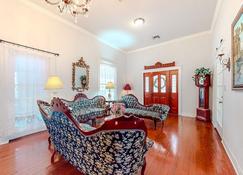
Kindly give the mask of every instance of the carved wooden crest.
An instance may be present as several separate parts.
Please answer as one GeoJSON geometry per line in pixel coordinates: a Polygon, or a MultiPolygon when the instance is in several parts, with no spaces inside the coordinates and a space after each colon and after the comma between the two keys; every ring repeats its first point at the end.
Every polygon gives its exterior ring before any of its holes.
{"type": "Polygon", "coordinates": [[[145,71],[146,70],[151,69],[156,69],[160,68],[171,67],[175,66],[175,62],[168,63],[164,63],[164,64],[160,62],[156,62],[158,63],[155,63],[155,65],[148,66],[144,66],[145,71]]]}

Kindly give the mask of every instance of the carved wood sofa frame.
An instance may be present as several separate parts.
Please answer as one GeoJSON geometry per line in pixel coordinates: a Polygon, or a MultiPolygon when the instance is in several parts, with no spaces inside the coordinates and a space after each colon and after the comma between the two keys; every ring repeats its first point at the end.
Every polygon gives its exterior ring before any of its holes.
{"type": "MultiPolygon", "coordinates": [[[[51,105],[46,102],[39,100],[37,102],[40,111],[44,120],[52,120],[53,116],[44,111],[42,106],[44,105],[53,109],[52,114],[55,112],[62,113],[65,115],[68,120],[69,121],[78,129],[79,133],[85,136],[86,137],[90,137],[94,135],[98,134],[103,131],[111,131],[128,130],[132,130],[141,131],[145,133],[145,137],[144,144],[146,144],[147,133],[147,129],[143,120],[140,119],[133,116],[131,116],[128,118],[124,116],[110,120],[106,121],[102,126],[91,131],[85,131],[81,129],[79,124],[72,116],[70,110],[61,99],[57,98],[54,98],[51,103],[51,105]]],[[[61,155],[59,152],[59,150],[55,148],[55,144],[54,147],[54,151],[51,158],[51,162],[53,163],[55,158],[55,154],[58,153],[61,155]]],[[[146,160],[144,156],[144,159],[141,174],[144,175],[145,170],[146,166],[146,160]]],[[[52,142],[53,144],[52,138],[53,140],[51,133],[50,136],[49,143],[52,142]]],[[[50,129],[47,125],[48,132],[50,133],[50,129]]],[[[78,170],[82,172],[83,171],[78,168],[78,170]]],[[[146,150],[144,153],[145,154],[146,150]]]]}
{"type": "MultiPolygon", "coordinates": [[[[165,124],[165,120],[167,117],[168,113],[170,109],[169,106],[160,104],[146,105],[141,104],[135,95],[131,94],[129,94],[124,96],[121,98],[124,98],[126,96],[130,96],[135,99],[136,99],[136,101],[137,105],[135,109],[137,109],[141,108],[141,110],[153,112],[159,113],[165,116],[167,116],[163,119],[155,118],[155,117],[147,115],[146,116],[144,115],[139,115],[134,113],[126,112],[126,115],[133,115],[138,117],[141,118],[149,119],[154,121],[154,127],[156,131],[157,121],[161,121],[162,125],[162,130],[165,124]],[[157,108],[164,107],[165,109],[162,113],[161,110],[154,110],[154,107],[157,106],[157,108]]],[[[122,102],[125,103],[125,107],[126,105],[126,103],[123,99],[122,102]]]]}
{"type": "MultiPolygon", "coordinates": [[[[99,95],[92,98],[88,98],[86,94],[82,93],[79,93],[75,95],[73,100],[70,100],[72,101],[66,99],[60,98],[61,102],[62,100],[67,106],[70,103],[77,102],[83,99],[86,99],[91,101],[98,97],[104,99],[104,102],[106,102],[106,100],[104,96],[99,95]]],[[[109,106],[105,105],[104,110],[105,110],[104,114],[105,113],[104,115],[96,116],[95,115],[91,121],[92,121],[92,126],[95,126],[96,124],[96,119],[99,118],[105,117],[108,113],[109,109],[109,106]]]]}

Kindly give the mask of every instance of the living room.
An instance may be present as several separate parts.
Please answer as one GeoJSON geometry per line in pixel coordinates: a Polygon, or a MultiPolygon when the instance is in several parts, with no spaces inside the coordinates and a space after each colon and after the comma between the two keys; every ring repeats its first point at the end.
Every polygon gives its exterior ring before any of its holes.
{"type": "MultiPolygon", "coordinates": [[[[85,1],[67,0],[14,0],[2,2],[0,9],[0,74],[1,78],[0,87],[1,114],[0,119],[0,168],[3,174],[134,174],[138,173],[151,175],[180,174],[192,175],[197,174],[236,174],[243,175],[243,141],[238,136],[242,131],[241,107],[243,96],[242,89],[243,85],[241,64],[242,44],[241,40],[243,19],[242,0],[223,0],[147,1],[109,0],[105,1],[89,0],[85,1]],[[72,127],[77,127],[82,136],[90,137],[104,130],[111,132],[118,130],[139,129],[146,131],[146,153],[141,153],[141,160],[134,162],[133,168],[128,169],[129,160],[120,163],[127,166],[126,172],[118,162],[119,154],[113,166],[120,167],[112,172],[101,169],[108,166],[103,162],[96,163],[67,159],[78,148],[68,148],[68,157],[60,148],[51,132],[53,127],[57,130],[61,129],[43,120],[44,116],[53,117],[57,112],[61,113],[73,122],[72,127]],[[98,108],[102,102],[106,117],[90,114],[96,99],[98,108]],[[76,3],[88,3],[88,6],[76,6],[76,3]],[[236,43],[234,31],[240,38],[236,43]],[[83,111],[89,112],[85,121],[83,111]],[[76,13],[75,9],[80,7],[83,11],[76,13]],[[71,119],[78,113],[78,121],[71,119]],[[118,107],[119,109],[119,117],[115,114],[118,107]],[[50,106],[54,112],[48,113],[50,106]],[[205,79],[200,80],[201,72],[205,79]]],[[[101,154],[110,155],[108,151],[101,154]]]]}

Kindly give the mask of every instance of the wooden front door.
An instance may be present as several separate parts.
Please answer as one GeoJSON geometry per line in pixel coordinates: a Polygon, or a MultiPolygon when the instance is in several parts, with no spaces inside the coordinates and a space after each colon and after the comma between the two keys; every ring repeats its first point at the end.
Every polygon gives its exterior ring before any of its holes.
{"type": "Polygon", "coordinates": [[[178,114],[178,70],[170,70],[172,71],[168,71],[152,72],[144,73],[144,103],[145,105],[156,104],[165,104],[171,107],[170,113],[174,114],[178,114]]]}

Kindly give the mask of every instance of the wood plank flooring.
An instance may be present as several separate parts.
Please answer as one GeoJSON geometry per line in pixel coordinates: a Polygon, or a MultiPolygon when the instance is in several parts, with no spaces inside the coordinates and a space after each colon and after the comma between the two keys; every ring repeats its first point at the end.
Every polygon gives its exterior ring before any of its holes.
{"type": "MultiPolygon", "coordinates": [[[[221,143],[220,139],[210,123],[204,123],[191,118],[170,116],[166,123],[163,132],[159,124],[156,132],[153,128],[153,122],[149,120],[146,120],[146,124],[148,128],[148,136],[155,141],[153,148],[149,150],[146,157],[147,161],[146,175],[236,175],[228,157],[221,143]]],[[[16,174],[21,175],[81,175],[78,171],[68,163],[61,159],[55,164],[50,164],[51,152],[48,148],[47,132],[43,132],[14,140],[9,144],[0,146],[0,175],[12,175],[16,174]]]]}

